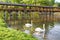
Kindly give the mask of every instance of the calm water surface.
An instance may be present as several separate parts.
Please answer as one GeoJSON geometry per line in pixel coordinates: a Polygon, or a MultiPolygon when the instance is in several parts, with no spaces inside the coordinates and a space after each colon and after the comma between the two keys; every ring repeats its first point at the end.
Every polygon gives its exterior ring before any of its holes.
{"type": "Polygon", "coordinates": [[[47,35],[47,39],[45,40],[60,40],[60,23],[55,23],[53,28],[50,30],[49,31],[47,35]]]}

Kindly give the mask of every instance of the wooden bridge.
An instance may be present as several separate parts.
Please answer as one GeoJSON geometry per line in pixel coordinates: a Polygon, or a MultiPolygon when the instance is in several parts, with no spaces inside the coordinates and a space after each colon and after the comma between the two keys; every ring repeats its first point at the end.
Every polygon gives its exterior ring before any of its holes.
{"type": "Polygon", "coordinates": [[[0,8],[0,10],[8,11],[12,10],[10,11],[25,11],[26,10],[28,12],[43,12],[41,11],[48,12],[60,12],[60,7],[56,7],[48,6],[39,6],[31,5],[21,4],[17,4],[5,3],[0,3],[0,5],[7,6],[7,7],[10,6],[17,6],[22,8],[0,8]]]}
{"type": "MultiPolygon", "coordinates": [[[[22,28],[22,24],[23,25],[28,22],[29,23],[35,23],[37,27],[37,24],[39,24],[39,25],[43,23],[44,24],[45,22],[45,25],[47,21],[48,22],[53,22],[54,18],[54,12],[60,12],[60,7],[56,7],[46,6],[40,6],[32,5],[20,4],[16,4],[6,3],[2,3],[1,1],[0,6],[0,12],[3,11],[4,12],[3,15],[5,17],[3,17],[9,27],[14,26],[12,27],[17,27],[18,25],[18,28],[22,28]],[[37,15],[39,16],[35,17],[34,14],[36,13],[30,13],[33,12],[37,12],[38,14],[37,15]],[[13,14],[13,12],[14,12],[14,13],[13,14]],[[53,19],[53,20],[52,21],[52,19],[53,19]],[[51,21],[49,21],[49,20],[50,20],[51,21]]],[[[0,13],[0,15],[1,15],[1,14],[0,13]]]]}

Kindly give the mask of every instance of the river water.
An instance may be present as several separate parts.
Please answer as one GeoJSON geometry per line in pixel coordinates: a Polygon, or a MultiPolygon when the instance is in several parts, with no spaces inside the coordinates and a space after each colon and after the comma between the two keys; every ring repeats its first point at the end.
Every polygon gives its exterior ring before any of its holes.
{"type": "Polygon", "coordinates": [[[47,39],[45,40],[60,40],[60,23],[55,23],[53,28],[50,30],[49,31],[47,35],[47,39]]]}
{"type": "MultiPolygon", "coordinates": [[[[42,14],[41,13],[35,13],[35,12],[33,12],[29,14],[28,13],[25,13],[25,14],[24,13],[19,13],[19,15],[18,15],[18,20],[17,19],[16,13],[12,13],[11,15],[12,15],[12,18],[10,18],[10,15],[9,18],[6,19],[6,22],[10,28],[11,27],[18,30],[21,30],[24,31],[24,32],[29,33],[31,31],[31,34],[33,34],[35,29],[35,28],[39,27],[43,29],[43,24],[45,24],[45,28],[46,30],[45,30],[46,39],[44,39],[44,40],[60,40],[60,23],[57,23],[57,21],[60,21],[60,15],[56,13],[54,13],[54,15],[53,15],[53,12],[52,15],[49,15],[50,13],[47,13],[45,14],[45,12],[44,12],[42,14]],[[25,25],[26,23],[29,23],[32,24],[33,26],[29,28],[26,28],[26,26],[25,25]],[[16,17],[15,16],[16,16],[16,17]],[[8,21],[7,21],[8,20],[8,21]],[[25,30],[25,31],[24,30],[25,30]],[[26,31],[27,31],[27,32],[26,31]]],[[[41,40],[40,38],[39,40],[41,40]]],[[[43,38],[42,39],[43,40],[43,38]]],[[[7,15],[7,14],[6,15],[7,15]]]]}

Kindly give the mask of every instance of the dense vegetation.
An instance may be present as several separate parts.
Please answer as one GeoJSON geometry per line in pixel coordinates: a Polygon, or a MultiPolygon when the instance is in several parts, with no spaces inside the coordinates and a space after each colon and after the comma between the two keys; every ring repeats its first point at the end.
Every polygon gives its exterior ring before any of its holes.
{"type": "Polygon", "coordinates": [[[3,19],[1,17],[0,19],[0,27],[7,27],[7,25],[3,19]]]}
{"type": "Polygon", "coordinates": [[[14,3],[25,4],[30,4],[31,5],[32,4],[44,6],[53,6],[55,2],[55,0],[11,0],[13,1],[9,0],[0,0],[3,2],[14,3]]]}
{"type": "Polygon", "coordinates": [[[9,29],[4,27],[0,27],[0,40],[38,40],[31,35],[28,35],[20,31],[15,30],[13,29],[9,29]]]}
{"type": "Polygon", "coordinates": [[[19,30],[18,31],[14,29],[10,28],[7,28],[6,23],[2,20],[4,19],[0,18],[0,40],[38,40],[31,35],[28,35],[19,30]]]}

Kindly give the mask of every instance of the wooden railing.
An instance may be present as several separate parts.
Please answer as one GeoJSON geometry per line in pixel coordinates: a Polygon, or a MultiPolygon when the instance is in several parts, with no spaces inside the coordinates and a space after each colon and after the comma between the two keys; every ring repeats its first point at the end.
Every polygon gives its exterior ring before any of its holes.
{"type": "Polygon", "coordinates": [[[15,11],[20,11],[18,10],[22,11],[26,10],[27,12],[31,11],[32,12],[37,12],[35,11],[39,12],[43,12],[41,11],[48,12],[60,12],[60,7],[56,7],[46,6],[39,6],[31,5],[21,4],[17,4],[5,3],[0,3],[0,5],[7,6],[7,7],[10,6],[14,6],[23,7],[21,8],[0,8],[0,10],[5,10],[10,11],[8,10],[15,11]]]}

